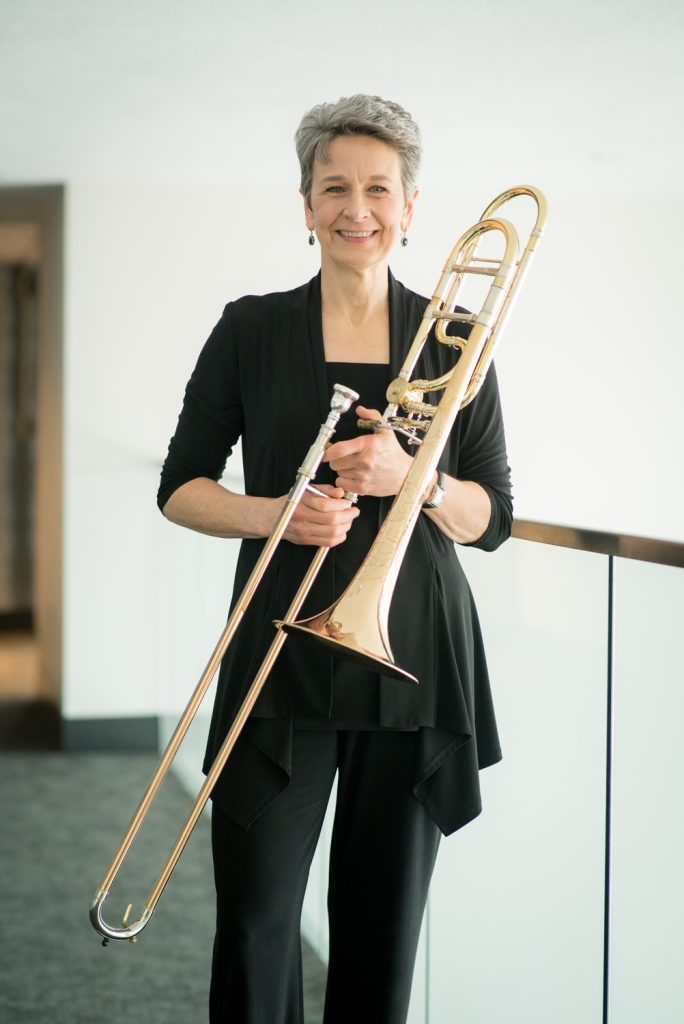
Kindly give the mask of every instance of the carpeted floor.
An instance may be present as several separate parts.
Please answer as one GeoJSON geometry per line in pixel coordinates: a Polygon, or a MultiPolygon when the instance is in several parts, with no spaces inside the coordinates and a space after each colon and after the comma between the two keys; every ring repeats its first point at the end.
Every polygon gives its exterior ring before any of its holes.
{"type": "MultiPolygon", "coordinates": [[[[14,1024],[205,1024],[213,923],[213,893],[207,821],[200,821],[152,918],[137,943],[113,942],[104,950],[88,920],[88,908],[156,762],[150,755],[82,755],[51,752],[12,753],[0,754],[0,1023],[14,1024]]],[[[117,924],[128,901],[138,912],[148,895],[189,806],[189,799],[174,778],[169,778],[107,901],[105,920],[117,924]]],[[[313,953],[305,948],[306,1024],[320,1024],[325,970],[313,953]]]]}

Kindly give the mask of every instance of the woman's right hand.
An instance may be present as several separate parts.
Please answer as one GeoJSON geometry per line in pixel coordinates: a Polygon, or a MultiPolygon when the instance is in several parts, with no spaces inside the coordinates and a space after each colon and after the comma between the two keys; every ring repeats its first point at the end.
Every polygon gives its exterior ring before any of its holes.
{"type": "Polygon", "coordinates": [[[340,488],[325,484],[316,484],[317,489],[324,492],[325,497],[306,491],[298,505],[284,534],[284,539],[296,544],[320,547],[333,547],[343,543],[354,520],[359,514],[359,510],[348,500],[343,497],[344,491],[340,488]]]}

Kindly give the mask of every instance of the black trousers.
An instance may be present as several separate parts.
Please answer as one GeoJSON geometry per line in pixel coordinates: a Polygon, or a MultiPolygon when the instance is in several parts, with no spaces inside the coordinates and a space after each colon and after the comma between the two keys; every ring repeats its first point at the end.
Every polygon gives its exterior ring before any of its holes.
{"type": "Polygon", "coordinates": [[[330,1024],[368,1021],[374,1024],[403,1024],[407,1017],[414,963],[422,918],[441,833],[411,791],[417,732],[391,731],[294,730],[291,784],[246,831],[214,806],[212,813],[212,837],[217,900],[217,923],[210,998],[210,1024],[303,1024],[300,919],[307,878],[336,771],[339,777],[331,850],[329,894],[330,951],[324,1022],[330,1024]]]}

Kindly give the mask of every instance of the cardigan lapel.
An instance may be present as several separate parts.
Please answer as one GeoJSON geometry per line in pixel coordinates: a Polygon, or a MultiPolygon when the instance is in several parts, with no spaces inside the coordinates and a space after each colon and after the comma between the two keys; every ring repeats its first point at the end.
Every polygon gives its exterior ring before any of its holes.
{"type": "Polygon", "coordinates": [[[327,393],[327,382],[321,322],[320,274],[296,291],[296,300],[291,304],[289,321],[286,325],[279,314],[275,329],[281,335],[282,343],[275,348],[282,353],[279,366],[274,368],[283,405],[280,420],[282,427],[280,442],[286,449],[286,458],[275,460],[275,471],[281,492],[292,467],[299,466],[316,437],[321,424],[329,414],[330,402],[327,393]]]}
{"type": "Polygon", "coordinates": [[[388,269],[389,301],[390,329],[390,363],[391,379],[395,378],[399,372],[406,354],[413,340],[417,327],[415,311],[411,309],[411,303],[409,295],[403,285],[396,280],[388,269]]]}

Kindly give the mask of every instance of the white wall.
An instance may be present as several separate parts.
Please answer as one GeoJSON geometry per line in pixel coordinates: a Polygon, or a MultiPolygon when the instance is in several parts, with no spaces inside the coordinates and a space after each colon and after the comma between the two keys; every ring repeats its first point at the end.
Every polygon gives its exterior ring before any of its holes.
{"type": "MultiPolygon", "coordinates": [[[[184,624],[195,622],[207,592],[214,597],[209,625],[219,632],[230,593],[235,544],[197,537],[173,529],[162,519],[155,502],[159,472],[181,403],[184,386],[200,347],[229,297],[225,282],[231,273],[226,253],[226,220],[238,221],[226,190],[137,187],[70,187],[68,198],[67,263],[66,445],[65,686],[64,715],[68,718],[148,715],[168,710],[168,677],[179,663],[168,655],[175,638],[185,634],[184,624]],[[206,574],[196,575],[196,565],[210,562],[206,574]],[[167,595],[179,594],[177,606],[167,595]]],[[[200,672],[204,641],[195,649],[190,633],[188,656],[200,672]]],[[[191,679],[177,685],[184,694],[195,680],[191,679]]]]}
{"type": "MultiPolygon", "coordinates": [[[[680,196],[579,194],[558,188],[547,190],[550,208],[548,229],[496,356],[504,407],[518,517],[677,540],[684,540],[684,481],[679,469],[679,441],[684,432],[684,416],[680,382],[684,374],[684,351],[672,312],[681,264],[680,236],[684,227],[684,201],[680,196]]],[[[406,282],[421,290],[431,289],[451,245],[493,195],[441,190],[423,195],[412,234],[410,252],[399,253],[393,264],[398,273],[407,264],[406,282]]],[[[502,161],[500,187],[517,182],[502,161]]]]}

